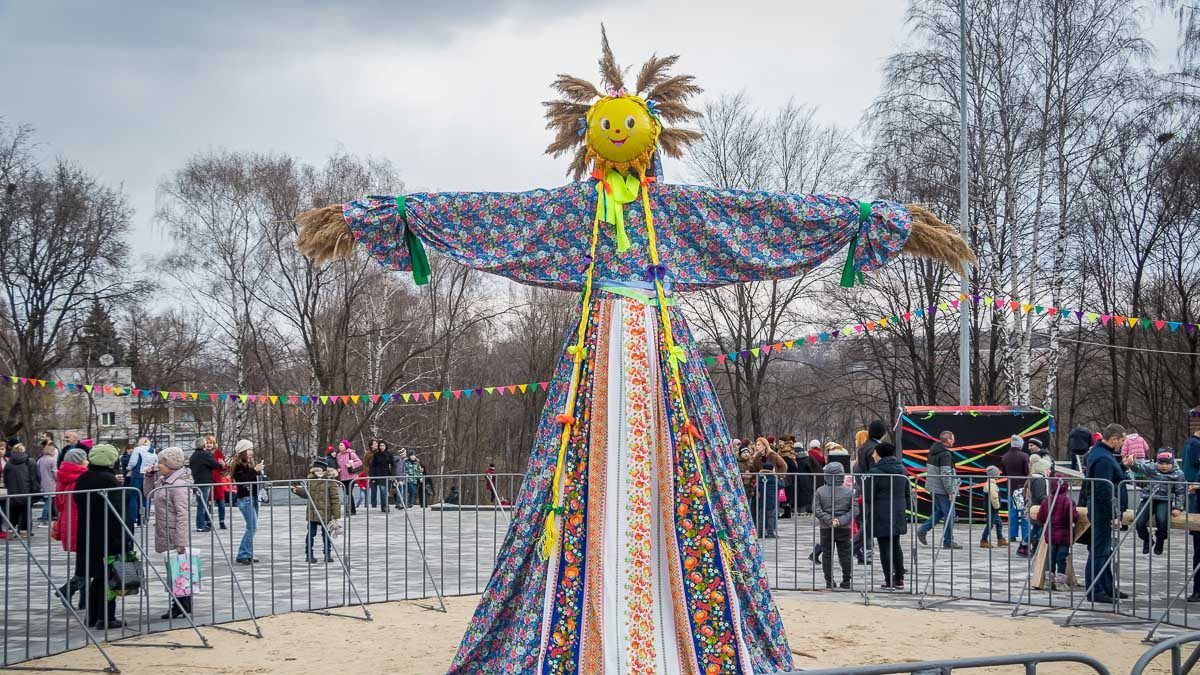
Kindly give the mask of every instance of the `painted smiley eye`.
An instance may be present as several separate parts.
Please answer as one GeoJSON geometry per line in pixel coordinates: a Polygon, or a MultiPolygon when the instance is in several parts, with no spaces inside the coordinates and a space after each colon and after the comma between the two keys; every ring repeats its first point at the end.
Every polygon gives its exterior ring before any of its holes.
{"type": "Polygon", "coordinates": [[[601,128],[608,131],[611,127],[611,121],[607,118],[602,118],[600,122],[601,128]]]}
{"type": "Polygon", "coordinates": [[[625,124],[628,129],[633,129],[635,125],[635,118],[631,115],[625,119],[625,124]]]}

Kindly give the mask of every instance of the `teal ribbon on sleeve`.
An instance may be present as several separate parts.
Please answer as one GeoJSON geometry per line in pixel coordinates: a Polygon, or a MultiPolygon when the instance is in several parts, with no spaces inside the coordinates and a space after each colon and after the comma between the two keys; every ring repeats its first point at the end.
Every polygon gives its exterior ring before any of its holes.
{"type": "Polygon", "coordinates": [[[428,284],[431,272],[427,255],[422,243],[408,225],[406,213],[406,198],[402,195],[396,198],[397,216],[404,228],[404,240],[411,264],[413,278],[415,285],[423,285],[428,284]]]}
{"type": "Polygon", "coordinates": [[[859,202],[859,226],[856,230],[850,242],[846,260],[843,267],[840,285],[846,288],[852,287],[856,284],[861,284],[865,282],[864,276],[856,265],[855,254],[862,225],[869,223],[871,216],[871,202],[859,202]]]}

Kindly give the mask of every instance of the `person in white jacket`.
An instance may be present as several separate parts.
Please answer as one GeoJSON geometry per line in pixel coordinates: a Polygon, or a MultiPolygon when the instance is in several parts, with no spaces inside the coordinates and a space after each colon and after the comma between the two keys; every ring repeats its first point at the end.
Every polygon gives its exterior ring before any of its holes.
{"type": "Polygon", "coordinates": [[[131,479],[131,486],[138,490],[141,494],[130,493],[129,504],[127,510],[130,521],[140,525],[144,519],[142,511],[147,506],[145,492],[147,485],[146,477],[158,472],[158,456],[149,438],[144,436],[139,438],[138,443],[129,459],[129,464],[131,479]]]}

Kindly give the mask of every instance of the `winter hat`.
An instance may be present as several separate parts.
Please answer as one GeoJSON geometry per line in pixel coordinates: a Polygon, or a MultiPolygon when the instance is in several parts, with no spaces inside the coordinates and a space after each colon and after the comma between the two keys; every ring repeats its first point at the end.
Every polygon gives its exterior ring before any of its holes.
{"type": "Polygon", "coordinates": [[[886,442],[881,442],[875,446],[875,451],[881,458],[894,456],[896,452],[896,449],[894,445],[886,442]]]}
{"type": "Polygon", "coordinates": [[[86,438],[79,441],[79,445],[88,450],[92,450],[94,443],[93,439],[86,438]]]}
{"type": "Polygon", "coordinates": [[[163,450],[158,453],[158,461],[171,470],[178,470],[184,466],[185,460],[183,452],[180,448],[172,446],[163,450]]]}
{"type": "Polygon", "coordinates": [[[823,473],[827,476],[839,476],[844,475],[845,471],[844,467],[839,462],[828,462],[823,469],[823,473]]]}
{"type": "Polygon", "coordinates": [[[240,453],[246,450],[251,449],[254,447],[253,443],[246,439],[240,439],[235,446],[235,454],[240,453]]]}
{"type": "Polygon", "coordinates": [[[20,438],[13,436],[15,437],[8,438],[6,441],[7,446],[11,448],[16,446],[20,444],[20,438]]]}
{"type": "Polygon", "coordinates": [[[1172,449],[1168,448],[1160,448],[1156,456],[1156,462],[1167,462],[1174,463],[1175,457],[1172,449]]]}
{"type": "Polygon", "coordinates": [[[998,477],[1002,474],[999,468],[995,466],[990,466],[985,470],[988,477],[994,478],[998,477]]]}
{"type": "Polygon", "coordinates": [[[1020,449],[1025,446],[1025,440],[1019,435],[1015,434],[1010,437],[1010,447],[1020,449]]]}
{"type": "Polygon", "coordinates": [[[203,450],[205,446],[205,437],[197,437],[194,442],[193,446],[195,450],[203,450]]]}
{"type": "Polygon", "coordinates": [[[1035,437],[1027,439],[1026,443],[1032,455],[1043,451],[1042,442],[1035,437]]]}
{"type": "Polygon", "coordinates": [[[66,452],[63,459],[64,463],[69,463],[81,465],[87,460],[87,454],[82,449],[74,448],[66,452]]]}
{"type": "Polygon", "coordinates": [[[323,456],[318,456],[312,461],[312,466],[316,468],[322,468],[326,469],[331,467],[329,460],[323,456]]]}
{"type": "Polygon", "coordinates": [[[870,438],[878,440],[883,438],[888,431],[882,421],[878,420],[873,420],[868,427],[868,434],[870,438]]]}
{"type": "Polygon", "coordinates": [[[106,443],[93,446],[88,455],[89,464],[102,467],[112,467],[118,459],[119,453],[115,447],[106,443]]]}
{"type": "Polygon", "coordinates": [[[821,449],[821,442],[817,439],[812,439],[808,444],[808,449],[821,449]]]}

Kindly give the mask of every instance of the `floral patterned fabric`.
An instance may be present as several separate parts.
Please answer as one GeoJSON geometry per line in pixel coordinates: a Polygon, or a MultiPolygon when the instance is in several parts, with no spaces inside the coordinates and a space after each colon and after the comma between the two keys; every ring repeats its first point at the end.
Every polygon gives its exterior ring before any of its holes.
{"type": "MultiPolygon", "coordinates": [[[[858,232],[855,260],[861,270],[876,269],[899,252],[907,238],[910,216],[901,204],[883,199],[871,202],[870,219],[860,223],[859,202],[843,196],[786,194],[714,189],[695,186],[651,183],[648,187],[661,262],[667,268],[669,281],[680,291],[738,282],[786,278],[809,270],[846,247],[858,232]]],[[[589,180],[550,190],[542,189],[516,193],[416,193],[405,197],[407,225],[421,241],[462,264],[528,284],[572,290],[582,290],[596,198],[595,182],[589,180]]],[[[412,269],[394,196],[372,196],[344,205],[344,215],[355,236],[383,265],[399,270],[412,269]]],[[[621,281],[644,280],[649,262],[642,204],[640,200],[625,206],[625,225],[633,248],[617,256],[612,225],[602,224],[597,254],[597,278],[621,281]]]]}

